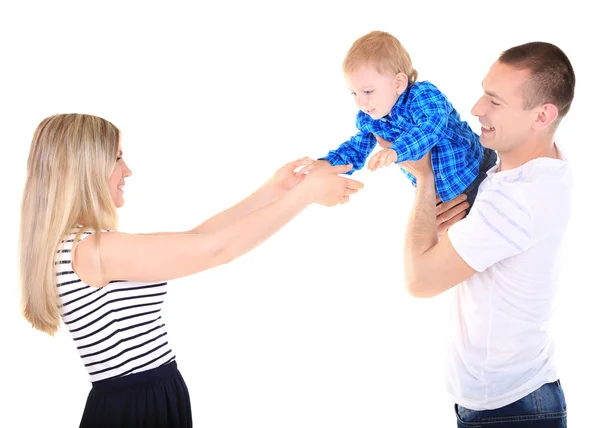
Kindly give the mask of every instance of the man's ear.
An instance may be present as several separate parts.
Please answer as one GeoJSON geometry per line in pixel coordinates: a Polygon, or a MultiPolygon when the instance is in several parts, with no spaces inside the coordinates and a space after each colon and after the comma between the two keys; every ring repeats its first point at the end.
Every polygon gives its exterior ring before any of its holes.
{"type": "Polygon", "coordinates": [[[533,128],[539,130],[545,129],[549,127],[557,120],[558,116],[558,109],[555,104],[548,103],[544,104],[534,110],[536,114],[533,124],[533,128]]]}
{"type": "Polygon", "coordinates": [[[396,93],[397,95],[401,95],[406,89],[408,85],[408,78],[406,74],[404,73],[398,73],[395,77],[395,81],[396,93]]]}

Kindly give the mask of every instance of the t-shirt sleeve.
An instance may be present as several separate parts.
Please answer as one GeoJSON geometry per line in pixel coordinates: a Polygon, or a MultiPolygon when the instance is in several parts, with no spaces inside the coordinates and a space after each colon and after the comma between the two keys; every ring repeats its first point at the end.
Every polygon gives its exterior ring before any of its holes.
{"type": "Polygon", "coordinates": [[[531,213],[521,192],[514,191],[510,192],[506,189],[488,189],[479,193],[468,216],[453,226],[448,231],[448,236],[455,250],[468,265],[480,273],[497,262],[524,252],[535,243],[534,228],[534,223],[531,213]]]}

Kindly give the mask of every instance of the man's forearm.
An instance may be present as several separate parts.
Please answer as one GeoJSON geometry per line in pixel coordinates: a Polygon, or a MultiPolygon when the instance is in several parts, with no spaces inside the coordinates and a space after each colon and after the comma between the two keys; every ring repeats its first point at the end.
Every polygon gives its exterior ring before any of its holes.
{"type": "Polygon", "coordinates": [[[410,213],[405,237],[404,254],[404,275],[406,287],[410,289],[418,285],[423,273],[423,255],[438,242],[436,219],[436,193],[434,176],[431,174],[425,177],[419,177],[417,181],[416,193],[412,209],[410,213]]]}

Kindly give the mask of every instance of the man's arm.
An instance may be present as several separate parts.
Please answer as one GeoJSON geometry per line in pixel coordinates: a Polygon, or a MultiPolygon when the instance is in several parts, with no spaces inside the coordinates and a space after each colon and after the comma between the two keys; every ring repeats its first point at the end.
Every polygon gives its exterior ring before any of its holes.
{"type": "Polygon", "coordinates": [[[525,252],[539,241],[540,234],[536,230],[536,220],[527,201],[527,196],[519,182],[505,184],[501,189],[489,187],[479,192],[476,203],[467,217],[455,223],[438,242],[436,238],[436,216],[434,179],[431,164],[431,155],[427,154],[422,160],[415,162],[405,162],[402,166],[414,175],[417,181],[416,196],[409,220],[405,237],[404,266],[406,287],[411,294],[418,297],[433,297],[462,282],[477,272],[482,272],[498,262],[525,252]]]}
{"type": "Polygon", "coordinates": [[[433,297],[458,284],[473,275],[476,271],[463,260],[453,247],[446,233],[438,241],[438,232],[435,183],[431,166],[431,160],[429,154],[420,161],[409,163],[414,165],[420,164],[422,171],[417,172],[406,163],[407,168],[418,177],[417,182],[415,200],[411,211],[405,236],[404,257],[404,273],[405,285],[409,293],[416,297],[433,297]]]}

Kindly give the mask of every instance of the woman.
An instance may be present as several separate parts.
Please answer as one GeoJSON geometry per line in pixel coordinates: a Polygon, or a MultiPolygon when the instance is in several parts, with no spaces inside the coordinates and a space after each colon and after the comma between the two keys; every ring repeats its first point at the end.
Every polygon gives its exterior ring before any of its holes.
{"type": "Polygon", "coordinates": [[[122,185],[131,173],[123,158],[118,129],[103,118],[80,114],[61,114],[44,119],[35,132],[29,154],[27,178],[22,203],[20,239],[20,266],[22,293],[22,307],[25,318],[37,329],[53,335],[62,320],[70,331],[92,382],[92,386],[81,421],[81,427],[191,427],[192,420],[189,394],[167,340],[167,330],[160,316],[160,309],[167,290],[167,280],[186,276],[230,262],[263,242],[312,203],[329,206],[347,202],[350,195],[362,188],[361,182],[337,175],[351,170],[349,165],[307,174],[297,174],[294,170],[313,161],[305,158],[288,164],[279,169],[270,180],[245,199],[189,231],[178,233],[130,234],[117,231],[117,209],[124,204],[122,185]]]}

